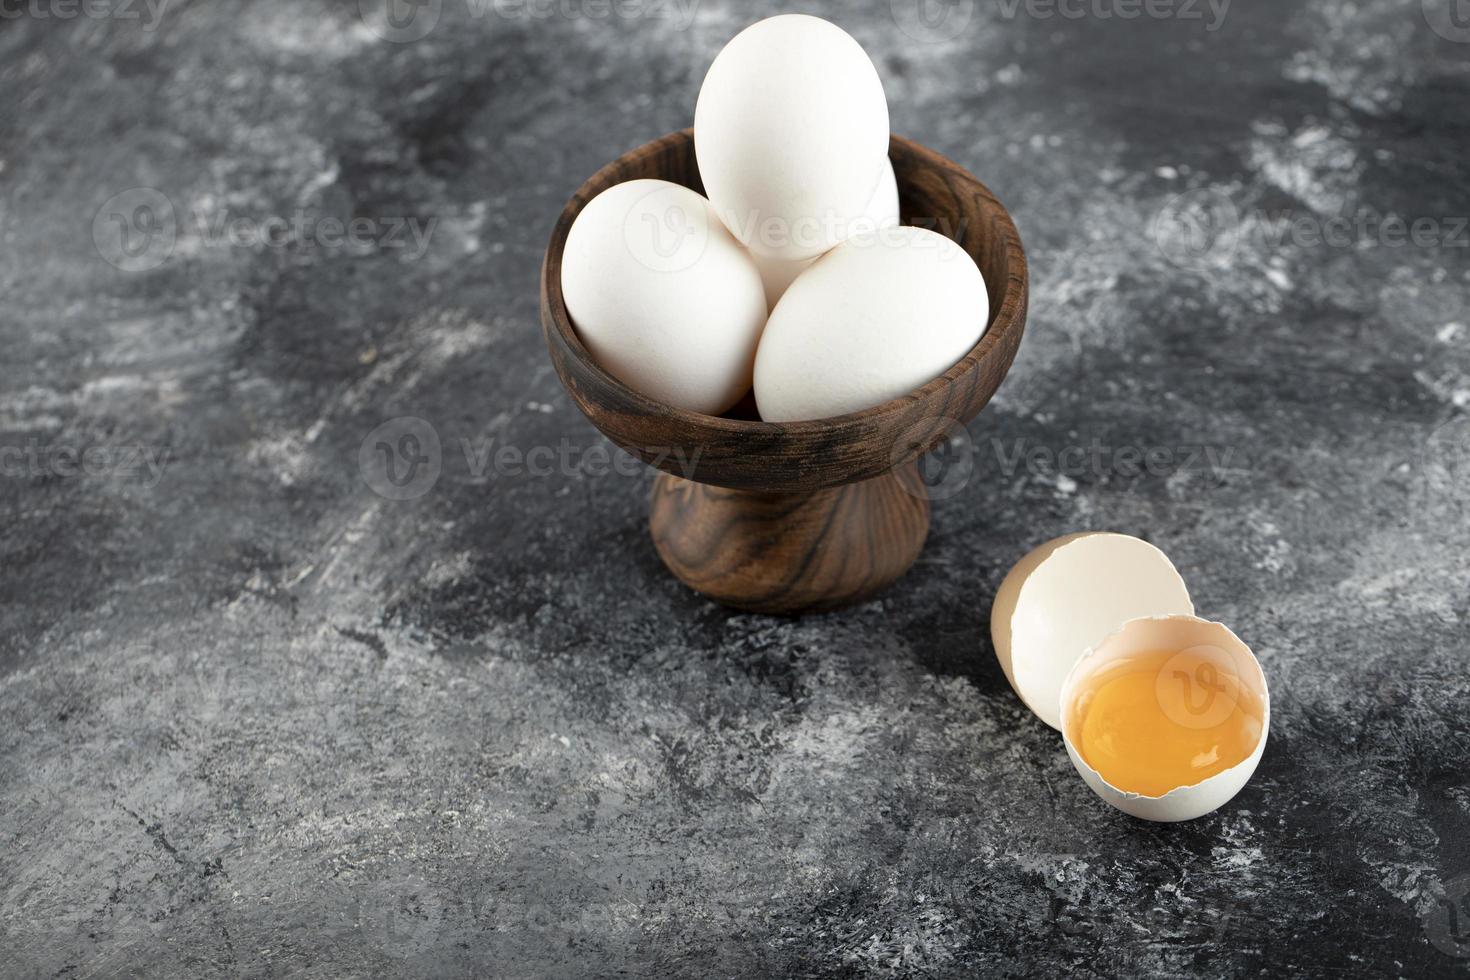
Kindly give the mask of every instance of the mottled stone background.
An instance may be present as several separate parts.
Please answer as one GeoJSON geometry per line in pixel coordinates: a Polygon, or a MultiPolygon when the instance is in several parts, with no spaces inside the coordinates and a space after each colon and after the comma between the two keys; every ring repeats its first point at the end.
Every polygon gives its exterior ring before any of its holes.
{"type": "Polygon", "coordinates": [[[2,0],[0,34],[0,972],[7,976],[814,976],[1470,974],[1470,652],[1470,22],[1448,3],[1380,0],[1208,4],[1203,0],[882,0],[837,4],[655,0],[433,0],[394,30],[370,1],[313,2],[2,0]],[[877,602],[797,622],[736,614],[706,603],[664,574],[645,533],[647,473],[598,473],[600,439],[557,384],[538,333],[537,267],[553,219],[578,182],[621,151],[688,123],[702,73],[722,43],[754,18],[781,10],[825,12],[862,40],[885,78],[894,128],[968,165],[1009,204],[1029,249],[1034,293],[1028,332],[1014,370],[947,474],[922,563],[877,602]],[[1257,777],[1222,811],[1183,826],[1146,825],[1106,808],[1075,775],[1057,736],[1017,703],[995,663],[986,630],[990,597],[1009,564],[1042,539],[1088,527],[1146,535],[1174,556],[1204,614],[1227,621],[1258,651],[1272,683],[1274,727],[1257,777]],[[400,501],[360,449],[385,422],[392,438],[415,433],[431,462],[400,501]],[[353,241],[336,241],[332,222],[356,219],[353,241]]]}

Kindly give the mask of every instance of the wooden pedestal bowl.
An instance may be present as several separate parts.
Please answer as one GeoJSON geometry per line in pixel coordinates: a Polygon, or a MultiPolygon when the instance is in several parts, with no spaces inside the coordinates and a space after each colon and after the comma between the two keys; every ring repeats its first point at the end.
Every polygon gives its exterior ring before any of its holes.
{"type": "Polygon", "coordinates": [[[946,374],[901,397],[864,411],[816,421],[778,424],[758,421],[748,401],[723,417],[707,416],[662,404],[632,390],[601,369],[578,338],[560,290],[563,250],[573,221],[588,202],[612,185],[639,178],[660,178],[702,192],[691,130],[684,130],[646,144],[607,165],[579,188],[556,222],[541,272],[541,320],[555,369],[581,411],[613,442],[660,470],[653,489],[650,524],[656,550],[669,570],[686,585],[723,604],[763,613],[790,614],[830,609],[868,598],[905,573],[921,551],[929,526],[929,500],[915,460],[984,408],[1007,373],[1021,340],[1027,306],[1027,269],[1022,243],[1008,213],[986,187],[953,161],[910,141],[894,136],[889,151],[898,181],[903,222],[931,228],[957,241],[975,260],[988,284],[990,325],[978,344],[946,374]]]}

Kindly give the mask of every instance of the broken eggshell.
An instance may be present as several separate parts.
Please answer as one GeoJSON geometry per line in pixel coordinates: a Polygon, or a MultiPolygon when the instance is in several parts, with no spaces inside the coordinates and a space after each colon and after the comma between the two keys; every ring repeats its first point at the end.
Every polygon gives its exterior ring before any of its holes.
{"type": "Polygon", "coordinates": [[[997,659],[1017,695],[1042,721],[1054,728],[1062,728],[1059,689],[1083,652],[1126,622],[1137,617],[1170,614],[1193,615],[1194,609],[1184,582],[1166,555],[1152,544],[1127,535],[1108,532],[1085,532],[1054,539],[1032,550],[1011,569],[998,590],[992,608],[990,628],[997,659]]]}
{"type": "Polygon", "coordinates": [[[1188,615],[1172,615],[1132,619],[1081,656],[1065,680],[1059,694],[1059,709],[1065,721],[1062,731],[1068,755],[1086,783],[1107,803],[1132,816],[1156,822],[1179,822],[1203,816],[1228,803],[1251,778],[1264,752],[1270,725],[1270,698],[1265,676],[1252,650],[1225,625],[1188,615]],[[1180,786],[1161,796],[1149,796],[1118,789],[1087,763],[1074,741],[1082,718],[1072,710],[1074,701],[1098,671],[1125,658],[1163,650],[1206,652],[1217,669],[1230,671],[1242,687],[1258,697],[1262,708],[1261,733],[1253,752],[1239,764],[1191,785],[1180,786]]]}

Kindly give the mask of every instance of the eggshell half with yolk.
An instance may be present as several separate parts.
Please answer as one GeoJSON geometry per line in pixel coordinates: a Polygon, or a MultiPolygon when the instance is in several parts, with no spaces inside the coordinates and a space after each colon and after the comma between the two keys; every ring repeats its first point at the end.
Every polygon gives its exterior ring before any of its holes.
{"type": "Polygon", "coordinates": [[[1185,615],[1138,618],[1128,622],[1084,654],[1064,681],[1059,698],[1064,719],[1063,736],[1070,759],[1086,783],[1104,800],[1116,808],[1138,818],[1161,822],[1177,822],[1204,816],[1229,802],[1252,777],[1264,752],[1270,724],[1270,700],[1266,678],[1257,658],[1246,644],[1223,624],[1185,615]],[[1177,787],[1158,797],[1129,792],[1113,785],[1088,763],[1079,747],[1081,713],[1072,710],[1077,698],[1099,671],[1128,658],[1159,651],[1194,651],[1207,650],[1212,668],[1228,674],[1262,711],[1259,735],[1253,751],[1237,764],[1196,783],[1177,787]]]}

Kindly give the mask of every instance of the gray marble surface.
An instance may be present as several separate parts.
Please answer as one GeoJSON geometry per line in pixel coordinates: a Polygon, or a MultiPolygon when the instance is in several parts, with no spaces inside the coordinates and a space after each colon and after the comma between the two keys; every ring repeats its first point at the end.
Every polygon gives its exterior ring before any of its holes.
{"type": "Polygon", "coordinates": [[[720,0],[429,2],[395,29],[366,2],[24,2],[0,6],[0,971],[5,976],[453,976],[1464,975],[1470,971],[1470,653],[1470,231],[1470,26],[1433,0],[1245,3],[1007,0],[774,5],[720,0]],[[799,622],[731,613],[702,600],[665,575],[645,534],[647,472],[599,465],[606,446],[559,388],[538,333],[537,266],[554,216],[579,182],[619,152],[688,123],[703,71],[722,43],[759,14],[823,11],[862,40],[885,78],[894,128],[966,164],[1008,202],[1030,251],[1034,295],[1027,335],[1011,377],[969,431],[969,479],[947,482],[921,564],[876,602],[799,622]],[[1143,534],[1177,560],[1203,613],[1229,623],[1258,651],[1272,683],[1274,727],[1257,777],[1222,811],[1183,826],[1146,825],[1106,808],[1075,775],[1057,736],[1019,705],[993,659],[987,626],[990,597],[1009,564],[1042,539],[1088,527],[1143,534]],[[400,493],[373,460],[381,425],[391,444],[416,434],[425,464],[400,493]]]}

